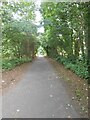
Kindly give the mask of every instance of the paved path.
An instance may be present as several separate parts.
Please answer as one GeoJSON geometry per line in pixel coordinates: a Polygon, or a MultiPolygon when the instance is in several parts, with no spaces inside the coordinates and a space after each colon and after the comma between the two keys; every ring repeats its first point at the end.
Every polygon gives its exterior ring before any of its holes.
{"type": "Polygon", "coordinates": [[[70,117],[75,118],[80,118],[73,105],[71,105],[71,101],[72,101],[59,78],[58,79],[57,74],[52,66],[48,61],[47,59],[43,58],[38,58],[29,66],[28,70],[24,75],[21,81],[18,82],[20,83],[17,83],[16,87],[15,87],[7,92],[7,93],[3,95],[3,118],[66,118],[70,117]]]}

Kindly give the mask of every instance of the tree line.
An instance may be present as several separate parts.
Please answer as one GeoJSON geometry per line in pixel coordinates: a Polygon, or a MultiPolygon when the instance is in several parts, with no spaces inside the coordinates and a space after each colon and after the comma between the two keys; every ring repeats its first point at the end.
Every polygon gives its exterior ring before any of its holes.
{"type": "Polygon", "coordinates": [[[35,24],[33,22],[35,19],[35,12],[34,14],[35,8],[35,4],[32,2],[16,2],[16,3],[12,1],[13,2],[2,2],[0,8],[1,15],[2,17],[2,55],[3,63],[2,68],[5,69],[11,69],[17,65],[21,64],[22,63],[30,61],[34,58],[35,52],[37,48],[36,42],[37,43],[36,37],[37,33],[37,29],[35,24]]]}
{"type": "Polygon", "coordinates": [[[64,2],[60,2],[56,3],[50,2],[45,2],[41,4],[41,12],[43,17],[43,21],[40,23],[44,25],[45,32],[43,35],[43,42],[41,41],[42,46],[43,46],[46,51],[48,56],[54,58],[65,65],[66,67],[66,68],[70,69],[77,74],[82,77],[86,79],[88,79],[89,78],[88,67],[90,64],[90,56],[87,56],[90,54],[90,50],[88,53],[88,51],[90,48],[88,43],[89,39],[88,41],[89,16],[89,12],[90,2],[84,2],[78,3],[72,2],[74,3],[64,2]]]}
{"type": "Polygon", "coordinates": [[[2,18],[2,23],[1,27],[2,31],[2,55],[3,63],[2,68],[5,69],[11,69],[17,65],[18,65],[25,62],[31,61],[34,57],[37,51],[37,49],[40,45],[44,48],[46,52],[49,57],[53,58],[59,62],[64,64],[66,68],[70,69],[82,78],[87,79],[89,78],[90,62],[90,47],[89,34],[88,34],[90,24],[89,19],[89,14],[90,2],[83,2],[79,3],[71,2],[73,3],[65,2],[56,2],[58,3],[50,2],[42,2],[40,10],[42,17],[41,26],[44,26],[44,33],[40,34],[40,37],[37,33],[37,27],[34,22],[35,20],[35,13],[36,7],[34,2],[16,2],[10,1],[12,2],[1,2],[0,5],[0,14],[2,18]],[[41,41],[40,39],[41,36],[41,41]]]}

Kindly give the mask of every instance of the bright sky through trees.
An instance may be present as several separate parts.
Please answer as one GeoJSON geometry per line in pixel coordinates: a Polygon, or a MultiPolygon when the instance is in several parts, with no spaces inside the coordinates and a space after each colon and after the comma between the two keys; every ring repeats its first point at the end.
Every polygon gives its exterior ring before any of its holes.
{"type": "MultiPolygon", "coordinates": [[[[36,0],[38,1],[36,2],[35,3],[38,9],[35,11],[36,17],[35,23],[36,22],[35,24],[37,25],[40,25],[40,20],[41,22],[42,18],[41,14],[39,10],[41,3],[41,1],[40,0],[36,0]]],[[[45,32],[44,31],[44,27],[43,26],[39,28],[38,27],[38,32],[41,33],[45,32]]]]}

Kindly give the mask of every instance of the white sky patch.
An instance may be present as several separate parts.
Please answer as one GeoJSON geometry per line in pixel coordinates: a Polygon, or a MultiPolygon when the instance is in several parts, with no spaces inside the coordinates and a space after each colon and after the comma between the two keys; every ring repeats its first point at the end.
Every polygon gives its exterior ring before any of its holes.
{"type": "Polygon", "coordinates": [[[40,7],[41,3],[41,0],[34,0],[34,1],[36,4],[37,5],[40,7]]]}
{"type": "Polygon", "coordinates": [[[41,18],[41,13],[39,11],[35,11],[36,16],[36,20],[35,20],[37,23],[40,22],[42,17],[41,18]]]}
{"type": "Polygon", "coordinates": [[[13,14],[13,18],[17,20],[19,19],[19,21],[22,17],[16,13],[17,14],[13,13],[11,14],[13,14]]]}
{"type": "Polygon", "coordinates": [[[39,29],[38,27],[38,32],[40,33],[44,33],[44,27],[40,27],[39,29]]]}
{"type": "MultiPolygon", "coordinates": [[[[35,12],[36,17],[35,22],[36,25],[40,25],[40,23],[42,20],[42,16],[39,10],[38,9],[39,9],[41,4],[41,0],[36,0],[36,2],[35,3],[38,8],[36,11],[35,12]]],[[[44,27],[43,26],[37,29],[39,33],[44,33],[44,27]]]]}

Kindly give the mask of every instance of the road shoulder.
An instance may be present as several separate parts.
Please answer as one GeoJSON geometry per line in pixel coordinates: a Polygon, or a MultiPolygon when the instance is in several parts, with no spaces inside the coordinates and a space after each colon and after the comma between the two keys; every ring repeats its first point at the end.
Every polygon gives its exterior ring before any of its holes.
{"type": "Polygon", "coordinates": [[[70,97],[72,97],[73,103],[74,101],[75,106],[77,106],[76,108],[81,115],[82,116],[86,118],[88,117],[88,86],[87,82],[83,79],[82,79],[76,75],[76,74],[71,71],[67,69],[61,64],[60,64],[56,61],[50,58],[47,58],[57,72],[59,77],[62,78],[62,82],[68,92],[70,97]]]}

